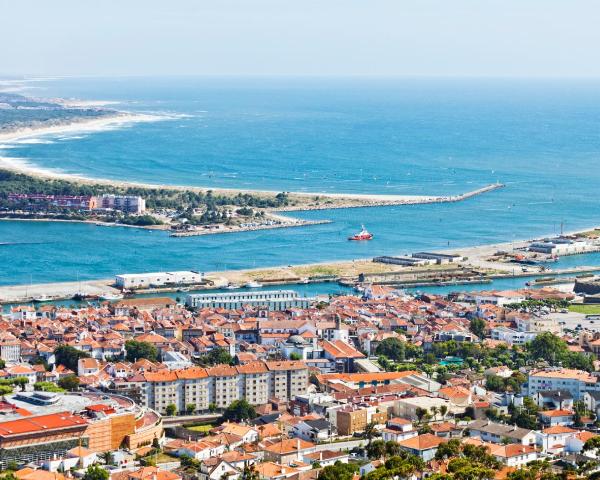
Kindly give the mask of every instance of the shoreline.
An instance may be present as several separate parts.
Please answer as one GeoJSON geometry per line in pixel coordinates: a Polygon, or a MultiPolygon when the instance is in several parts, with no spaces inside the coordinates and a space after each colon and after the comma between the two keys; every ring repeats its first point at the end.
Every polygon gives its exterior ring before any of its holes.
{"type": "MultiPolygon", "coordinates": [[[[493,190],[504,187],[502,183],[492,183],[476,190],[454,195],[419,195],[322,192],[287,192],[290,198],[304,204],[273,209],[274,211],[324,210],[328,209],[385,206],[432,203],[441,203],[458,201],[493,190]],[[312,201],[318,204],[305,205],[312,201]],[[333,203],[320,203],[324,201],[333,203]]],[[[30,162],[27,158],[0,156],[0,168],[16,173],[23,174],[42,179],[53,180],[57,179],[92,185],[111,185],[125,188],[130,187],[136,188],[182,190],[201,192],[213,191],[213,193],[226,195],[247,194],[272,197],[282,191],[271,190],[180,185],[157,184],[124,180],[88,177],[83,174],[69,173],[40,166],[30,162]]],[[[177,116],[147,114],[122,111],[113,111],[115,113],[92,119],[83,118],[55,125],[25,127],[10,131],[0,133],[0,143],[5,144],[16,143],[37,136],[60,135],[100,131],[112,126],[121,126],[126,124],[172,120],[177,116]]]]}

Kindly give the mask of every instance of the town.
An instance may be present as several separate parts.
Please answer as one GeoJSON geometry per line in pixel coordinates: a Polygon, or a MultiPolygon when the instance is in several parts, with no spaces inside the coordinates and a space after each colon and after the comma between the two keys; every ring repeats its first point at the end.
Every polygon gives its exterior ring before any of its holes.
{"type": "Polygon", "coordinates": [[[291,291],[188,295],[183,304],[166,297],[131,298],[74,308],[50,304],[12,306],[1,317],[0,467],[20,479],[101,478],[124,479],[284,479],[477,478],[500,479],[539,478],[575,478],[599,471],[600,349],[600,316],[572,312],[576,294],[548,287],[510,291],[469,292],[449,298],[431,294],[411,295],[392,287],[372,285],[359,296],[349,295],[299,300],[291,291]]]}

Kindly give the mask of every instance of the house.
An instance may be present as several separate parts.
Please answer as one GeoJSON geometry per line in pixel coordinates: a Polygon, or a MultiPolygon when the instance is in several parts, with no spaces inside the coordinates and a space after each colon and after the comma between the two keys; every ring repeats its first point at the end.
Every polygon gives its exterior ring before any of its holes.
{"type": "Polygon", "coordinates": [[[497,460],[510,467],[520,467],[532,461],[537,460],[538,456],[538,453],[535,447],[530,445],[516,444],[509,444],[507,445],[493,445],[490,449],[490,454],[494,456],[497,460]]]}
{"type": "Polygon", "coordinates": [[[411,421],[403,418],[393,418],[388,421],[386,427],[382,431],[382,439],[387,442],[388,441],[398,442],[417,436],[418,432],[414,429],[411,421]]]}
{"type": "Polygon", "coordinates": [[[536,435],[535,431],[521,428],[516,426],[506,425],[485,420],[476,420],[468,424],[471,437],[477,437],[486,442],[501,444],[506,440],[512,443],[518,443],[524,445],[536,445],[536,435]]]}
{"type": "Polygon", "coordinates": [[[586,409],[596,413],[597,417],[600,410],[600,392],[596,391],[588,391],[583,394],[583,401],[585,405],[586,409]]]}
{"type": "MultiPolygon", "coordinates": [[[[573,410],[573,397],[569,391],[565,390],[550,390],[546,391],[540,391],[535,395],[534,399],[539,407],[545,410],[573,410]]],[[[599,392],[598,398],[600,398],[600,392],[599,392]]],[[[590,392],[595,394],[598,392],[590,392]]]]}
{"type": "Polygon", "coordinates": [[[265,447],[264,450],[264,456],[265,460],[288,465],[296,461],[301,461],[304,456],[315,451],[315,444],[298,438],[293,439],[285,439],[265,447]]]}
{"type": "Polygon", "coordinates": [[[567,426],[572,424],[574,420],[574,412],[570,410],[545,410],[547,411],[542,411],[538,414],[543,425],[548,426],[554,426],[558,425],[567,426]]]}
{"type": "Polygon", "coordinates": [[[537,432],[536,439],[537,444],[543,452],[557,454],[563,452],[569,438],[574,437],[578,432],[577,430],[564,426],[558,425],[544,429],[540,432],[537,432]]]}
{"type": "Polygon", "coordinates": [[[317,442],[329,439],[332,434],[332,426],[326,419],[317,419],[313,420],[304,420],[294,425],[291,432],[292,436],[300,438],[307,441],[317,442]]]}
{"type": "MultiPolygon", "coordinates": [[[[580,431],[574,435],[567,438],[565,446],[565,452],[575,454],[581,454],[583,450],[583,447],[588,440],[592,438],[597,436],[597,434],[587,431],[580,431]]],[[[596,456],[592,451],[587,451],[585,456],[596,456]]]]}
{"type": "Polygon", "coordinates": [[[98,360],[94,358],[79,358],[78,363],[77,375],[81,377],[83,376],[96,375],[100,372],[100,364],[98,360]]]}
{"type": "Polygon", "coordinates": [[[406,451],[419,457],[424,461],[428,461],[434,458],[440,444],[448,441],[433,434],[424,434],[420,435],[398,442],[401,449],[406,451]]]}
{"type": "Polygon", "coordinates": [[[240,476],[241,472],[227,461],[217,457],[211,457],[201,463],[199,474],[199,480],[219,480],[225,478],[232,480],[236,480],[240,476]]]}

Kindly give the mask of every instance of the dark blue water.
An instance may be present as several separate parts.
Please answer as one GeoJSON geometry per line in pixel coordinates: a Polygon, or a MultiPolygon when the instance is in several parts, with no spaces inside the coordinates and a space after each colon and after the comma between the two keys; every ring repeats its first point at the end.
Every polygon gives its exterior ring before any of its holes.
{"type": "Polygon", "coordinates": [[[0,245],[1,283],[22,283],[108,277],[118,273],[185,268],[207,270],[242,268],[346,259],[511,240],[558,232],[562,220],[567,231],[598,224],[600,210],[596,189],[600,181],[600,83],[591,81],[437,80],[196,79],[192,78],[135,79],[73,79],[47,83],[38,94],[120,101],[122,109],[171,115],[174,119],[85,135],[81,138],[49,138],[45,144],[22,143],[0,154],[24,158],[38,166],[91,176],[146,182],[282,190],[376,193],[441,194],[464,192],[500,179],[508,187],[461,203],[299,213],[303,218],[328,218],[334,223],[305,228],[174,239],[164,233],[73,224],[0,222],[0,242],[44,241],[34,245],[0,245]],[[353,243],[344,239],[364,223],[376,236],[371,243],[353,243]]]}

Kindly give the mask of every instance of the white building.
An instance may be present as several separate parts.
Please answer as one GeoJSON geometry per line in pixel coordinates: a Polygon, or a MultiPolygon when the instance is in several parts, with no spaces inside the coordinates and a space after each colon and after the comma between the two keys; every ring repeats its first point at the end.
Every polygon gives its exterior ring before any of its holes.
{"type": "Polygon", "coordinates": [[[519,331],[503,326],[492,328],[490,334],[492,339],[495,340],[504,342],[510,345],[523,345],[533,340],[538,334],[538,332],[523,332],[519,331]]]}
{"type": "Polygon", "coordinates": [[[265,291],[245,292],[202,294],[191,294],[186,297],[186,305],[193,308],[214,308],[237,309],[247,305],[255,307],[265,307],[271,310],[284,310],[292,308],[308,308],[316,299],[305,297],[300,297],[298,293],[292,290],[279,290],[275,291],[265,291]]]}
{"type": "Polygon", "coordinates": [[[192,285],[202,283],[204,278],[203,274],[195,271],[176,271],[172,272],[160,272],[133,274],[122,274],[115,276],[115,282],[116,286],[122,289],[137,289],[157,287],[172,285],[172,286],[183,285],[192,285]]]}
{"type": "Polygon", "coordinates": [[[96,203],[99,208],[104,209],[117,210],[129,213],[139,214],[143,213],[146,209],[145,199],[139,196],[114,195],[110,194],[105,194],[100,197],[96,197],[96,203]]]}
{"type": "Polygon", "coordinates": [[[585,392],[600,391],[599,377],[584,371],[562,368],[552,368],[544,370],[533,370],[529,372],[528,381],[528,396],[535,397],[540,392],[560,390],[567,391],[576,400],[582,399],[585,392]]]}

